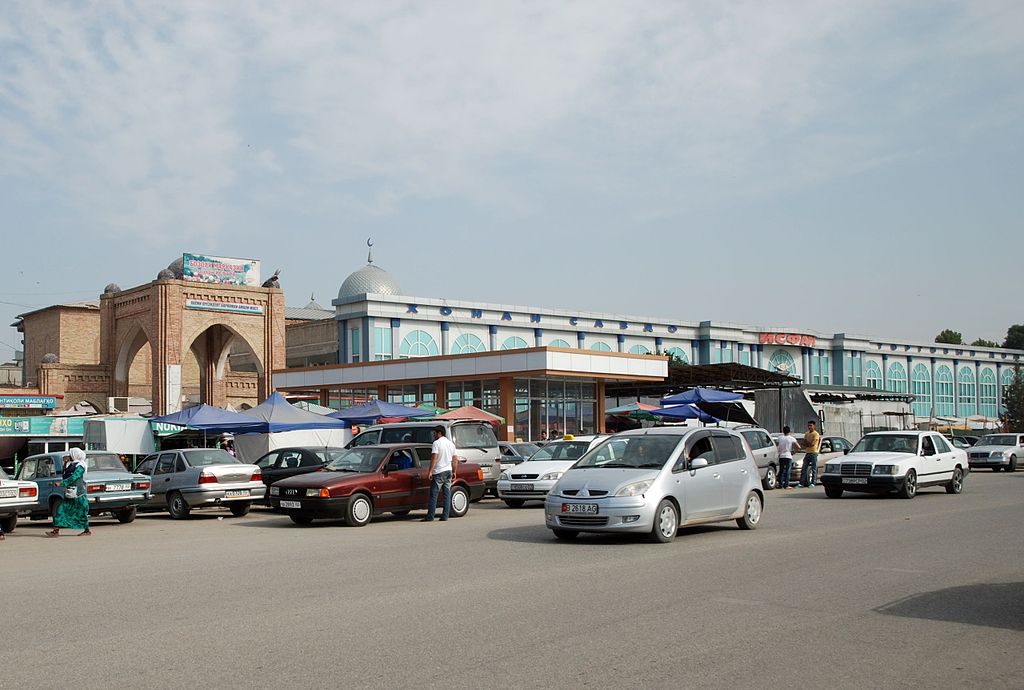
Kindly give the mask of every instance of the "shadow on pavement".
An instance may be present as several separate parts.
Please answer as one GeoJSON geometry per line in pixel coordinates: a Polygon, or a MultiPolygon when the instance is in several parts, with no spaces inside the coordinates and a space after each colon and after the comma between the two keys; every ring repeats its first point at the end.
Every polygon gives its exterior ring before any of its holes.
{"type": "Polygon", "coordinates": [[[1024,631],[1024,582],[980,584],[956,587],[913,595],[875,609],[879,613],[903,617],[962,623],[972,625],[1020,631],[1024,631]]]}
{"type": "MultiPolygon", "coordinates": [[[[561,541],[557,540],[549,529],[543,526],[526,526],[493,530],[487,534],[488,539],[524,543],[558,543],[563,546],[600,544],[635,545],[644,545],[649,543],[647,535],[640,533],[623,533],[611,534],[582,532],[576,539],[561,541]]],[[[684,527],[678,532],[677,541],[702,534],[726,531],[740,531],[733,525],[724,523],[684,527]]]]}

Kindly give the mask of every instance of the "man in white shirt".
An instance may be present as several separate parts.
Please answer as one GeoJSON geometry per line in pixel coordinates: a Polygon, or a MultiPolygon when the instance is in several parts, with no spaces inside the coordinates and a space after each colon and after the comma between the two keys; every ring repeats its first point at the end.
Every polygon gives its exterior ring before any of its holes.
{"type": "Polygon", "coordinates": [[[434,441],[432,445],[431,463],[428,472],[428,476],[431,481],[431,488],[427,516],[421,521],[426,522],[433,521],[436,510],[439,491],[443,491],[444,506],[441,520],[445,522],[449,518],[451,506],[451,485],[456,475],[456,468],[458,461],[455,444],[446,437],[446,429],[442,426],[436,426],[433,431],[434,441]]]}
{"type": "Polygon", "coordinates": [[[776,439],[776,443],[779,453],[779,487],[786,489],[792,488],[790,485],[790,476],[793,457],[793,452],[799,450],[800,445],[796,439],[790,436],[791,430],[789,426],[783,426],[783,436],[776,439]]]}

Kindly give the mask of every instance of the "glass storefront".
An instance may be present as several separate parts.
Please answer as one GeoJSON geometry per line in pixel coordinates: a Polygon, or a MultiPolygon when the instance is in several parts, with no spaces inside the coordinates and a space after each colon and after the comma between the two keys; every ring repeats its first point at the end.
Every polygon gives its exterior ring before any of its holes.
{"type": "Polygon", "coordinates": [[[446,407],[450,410],[469,405],[475,406],[493,414],[500,415],[500,402],[499,381],[495,379],[485,379],[487,380],[463,381],[453,381],[447,382],[446,389],[447,403],[446,407]]]}
{"type": "Polygon", "coordinates": [[[341,409],[363,404],[378,398],[376,387],[372,388],[332,388],[328,389],[328,407],[335,409],[341,409]]]}
{"type": "Polygon", "coordinates": [[[431,383],[429,384],[413,384],[393,386],[388,386],[388,402],[410,406],[415,406],[423,404],[437,406],[436,384],[431,383]]]}
{"type": "Polygon", "coordinates": [[[527,440],[541,440],[549,438],[560,438],[565,434],[581,435],[595,433],[596,401],[596,384],[575,379],[541,378],[515,379],[515,437],[527,440]]]}

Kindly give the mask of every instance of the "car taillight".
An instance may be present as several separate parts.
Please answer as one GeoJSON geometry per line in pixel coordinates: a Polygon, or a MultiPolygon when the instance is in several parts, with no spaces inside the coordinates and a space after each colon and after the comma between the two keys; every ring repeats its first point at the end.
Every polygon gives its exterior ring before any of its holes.
{"type": "Polygon", "coordinates": [[[105,485],[101,484],[92,484],[87,486],[88,493],[97,493],[105,491],[105,485]]]}
{"type": "Polygon", "coordinates": [[[331,497],[330,490],[327,488],[321,488],[319,492],[319,497],[324,498],[329,498],[331,497]]]}
{"type": "Polygon", "coordinates": [[[257,468],[253,474],[251,478],[251,481],[262,481],[262,474],[261,469],[257,468]]]}
{"type": "Polygon", "coordinates": [[[133,483],[133,488],[136,490],[146,490],[150,489],[151,485],[150,481],[138,481],[133,483]]]}
{"type": "Polygon", "coordinates": [[[37,497],[37,488],[34,486],[31,487],[23,487],[19,489],[19,497],[24,498],[37,497]]]}
{"type": "Polygon", "coordinates": [[[478,481],[483,481],[484,479],[484,474],[482,468],[478,467],[477,472],[477,477],[478,481]]]}
{"type": "Polygon", "coordinates": [[[219,482],[217,476],[211,473],[203,472],[199,475],[198,484],[204,484],[215,483],[219,482]]]}

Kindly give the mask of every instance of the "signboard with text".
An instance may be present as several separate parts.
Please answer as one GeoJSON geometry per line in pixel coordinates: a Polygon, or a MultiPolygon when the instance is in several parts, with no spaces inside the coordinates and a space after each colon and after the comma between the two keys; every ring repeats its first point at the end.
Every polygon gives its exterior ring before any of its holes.
{"type": "Polygon", "coordinates": [[[759,344],[782,345],[809,347],[815,347],[815,337],[810,335],[805,335],[793,333],[759,333],[759,344]]]}
{"type": "Polygon", "coordinates": [[[185,308],[207,311],[214,311],[241,314],[247,314],[260,315],[264,313],[263,305],[246,303],[234,301],[224,301],[193,299],[185,299],[185,308]]]}
{"type": "Polygon", "coordinates": [[[56,397],[52,396],[33,395],[21,396],[0,395],[0,408],[15,409],[55,409],[57,401],[56,397]]]}
{"type": "Polygon", "coordinates": [[[222,284],[257,287],[261,286],[260,273],[260,264],[259,260],[189,254],[185,253],[183,257],[183,279],[187,281],[214,284],[222,284]]]}
{"type": "Polygon", "coordinates": [[[38,416],[34,417],[0,417],[0,436],[82,436],[84,432],[84,422],[87,417],[71,417],[38,416]]]}

